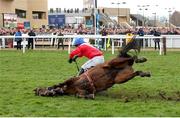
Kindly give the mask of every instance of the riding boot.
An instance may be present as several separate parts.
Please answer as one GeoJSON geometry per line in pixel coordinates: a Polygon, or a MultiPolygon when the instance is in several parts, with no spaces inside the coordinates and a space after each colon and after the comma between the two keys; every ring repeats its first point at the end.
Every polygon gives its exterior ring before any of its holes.
{"type": "Polygon", "coordinates": [[[82,68],[81,68],[78,74],[78,76],[84,73],[84,69],[82,68]]]}

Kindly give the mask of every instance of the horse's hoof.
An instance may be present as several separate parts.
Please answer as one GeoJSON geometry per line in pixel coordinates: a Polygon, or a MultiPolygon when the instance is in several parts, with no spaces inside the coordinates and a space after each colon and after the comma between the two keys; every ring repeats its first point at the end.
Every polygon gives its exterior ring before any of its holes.
{"type": "Polygon", "coordinates": [[[88,96],[87,94],[85,98],[88,99],[93,99],[94,101],[95,97],[94,94],[88,94],[88,96]]]}
{"type": "Polygon", "coordinates": [[[144,77],[151,77],[151,76],[150,72],[143,72],[139,74],[141,75],[139,76],[144,77]]]}
{"type": "Polygon", "coordinates": [[[135,63],[143,63],[147,61],[147,59],[143,57],[141,58],[139,58],[135,60],[135,63]]]}

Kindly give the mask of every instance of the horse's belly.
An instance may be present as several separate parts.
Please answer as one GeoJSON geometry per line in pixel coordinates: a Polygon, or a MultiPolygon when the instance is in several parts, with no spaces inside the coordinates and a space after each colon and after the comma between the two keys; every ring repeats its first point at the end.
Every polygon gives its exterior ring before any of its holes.
{"type": "Polygon", "coordinates": [[[94,86],[95,86],[97,92],[99,92],[107,89],[113,86],[114,85],[114,81],[113,78],[102,78],[96,81],[94,86]]]}
{"type": "Polygon", "coordinates": [[[123,83],[125,79],[126,80],[132,76],[134,72],[133,68],[132,67],[128,67],[118,73],[116,77],[115,78],[115,83],[121,83],[121,80],[123,83]]]}

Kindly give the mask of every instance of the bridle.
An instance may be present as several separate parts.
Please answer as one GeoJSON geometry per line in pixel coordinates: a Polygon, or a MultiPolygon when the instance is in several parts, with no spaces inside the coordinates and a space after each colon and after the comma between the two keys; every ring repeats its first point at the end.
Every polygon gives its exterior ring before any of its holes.
{"type": "Polygon", "coordinates": [[[78,71],[78,73],[80,69],[79,68],[78,64],[76,60],[74,60],[75,63],[78,71]]]}

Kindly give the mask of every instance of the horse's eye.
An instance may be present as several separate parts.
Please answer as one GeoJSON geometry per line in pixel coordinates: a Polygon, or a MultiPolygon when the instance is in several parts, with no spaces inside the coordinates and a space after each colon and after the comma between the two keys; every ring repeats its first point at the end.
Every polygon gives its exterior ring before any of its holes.
{"type": "Polygon", "coordinates": [[[67,87],[67,85],[64,85],[63,88],[66,89],[67,87]]]}

